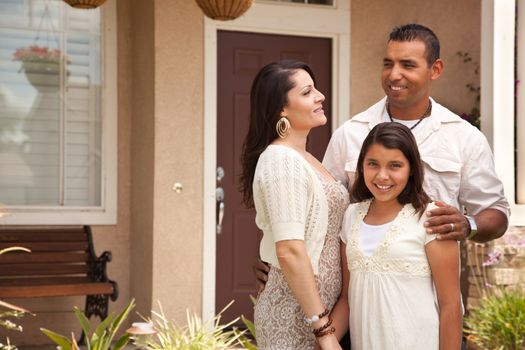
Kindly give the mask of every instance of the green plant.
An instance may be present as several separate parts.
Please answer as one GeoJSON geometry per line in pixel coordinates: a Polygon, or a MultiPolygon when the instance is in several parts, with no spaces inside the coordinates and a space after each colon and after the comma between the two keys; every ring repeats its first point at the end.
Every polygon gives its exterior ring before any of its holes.
{"type": "MultiPolygon", "coordinates": [[[[135,305],[134,299],[132,299],[121,313],[115,317],[114,312],[105,318],[95,329],[90,336],[91,327],[88,319],[81,310],[75,307],[75,314],[81,325],[83,331],[86,337],[86,346],[87,350],[109,350],[107,349],[118,350],[124,348],[129,341],[130,335],[126,333],[119,338],[111,348],[111,344],[120,327],[135,305]]],[[[47,329],[41,328],[42,332],[58,345],[57,349],[68,350],[77,350],[78,346],[75,340],[74,334],[72,334],[71,339],[47,329]]]]}
{"type": "Polygon", "coordinates": [[[481,298],[479,306],[471,308],[469,315],[465,319],[465,331],[469,340],[483,349],[494,349],[517,350],[525,348],[525,290],[518,288],[500,289],[497,293],[481,298]]]}
{"type": "Polygon", "coordinates": [[[233,303],[233,301],[215,316],[206,322],[202,322],[199,316],[192,314],[188,311],[186,313],[187,324],[181,327],[177,327],[174,323],[167,318],[159,302],[159,312],[152,311],[153,318],[143,318],[148,322],[153,324],[156,331],[156,333],[143,339],[133,336],[136,346],[152,350],[211,350],[230,349],[241,344],[240,339],[246,331],[239,331],[234,328],[229,330],[239,319],[239,317],[226,324],[222,325],[220,323],[222,313],[233,303]]]}
{"type": "MultiPolygon", "coordinates": [[[[475,98],[473,107],[471,109],[468,113],[461,113],[460,116],[467,121],[479,129],[480,127],[480,88],[479,84],[469,83],[465,85],[470,93],[474,94],[475,98]]],[[[469,52],[458,51],[456,54],[458,56],[462,59],[464,63],[468,65],[472,64],[474,67],[474,73],[477,78],[479,75],[479,63],[474,61],[472,57],[469,52]]]]}
{"type": "Polygon", "coordinates": [[[252,321],[241,315],[241,319],[244,324],[250,335],[250,338],[243,334],[241,335],[239,339],[241,344],[245,349],[252,350],[258,350],[258,348],[254,343],[253,345],[252,339],[256,339],[255,327],[252,321]]]}
{"type": "MultiPolygon", "coordinates": [[[[244,334],[241,335],[239,339],[242,345],[245,349],[252,350],[258,350],[258,348],[253,342],[253,340],[256,340],[256,333],[254,323],[243,315],[242,314],[241,319],[241,320],[245,326],[250,335],[250,337],[249,337],[244,334]]],[[[251,295],[249,296],[251,300],[254,306],[256,302],[256,298],[251,295]]]]}
{"type": "MultiPolygon", "coordinates": [[[[10,319],[14,318],[19,319],[26,313],[30,313],[29,311],[22,308],[18,306],[0,300],[0,306],[4,308],[8,309],[8,311],[0,311],[0,326],[9,330],[13,330],[22,332],[23,330],[22,326],[15,323],[10,319]]],[[[30,252],[30,250],[26,248],[22,247],[8,247],[10,248],[0,249],[0,255],[8,252],[17,251],[23,251],[30,252]]],[[[15,350],[17,347],[11,344],[9,338],[6,338],[6,344],[0,343],[0,350],[15,350]]],[[[0,218],[3,214],[0,210],[0,218]]]]}

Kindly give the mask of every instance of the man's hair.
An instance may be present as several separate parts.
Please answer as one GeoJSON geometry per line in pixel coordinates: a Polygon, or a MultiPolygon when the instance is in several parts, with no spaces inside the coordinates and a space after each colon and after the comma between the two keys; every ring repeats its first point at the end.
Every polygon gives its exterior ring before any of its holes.
{"type": "Polygon", "coordinates": [[[389,41],[405,42],[419,40],[423,42],[426,48],[425,50],[427,63],[429,67],[440,57],[440,45],[439,40],[432,30],[419,24],[406,24],[394,28],[389,36],[389,41]]]}

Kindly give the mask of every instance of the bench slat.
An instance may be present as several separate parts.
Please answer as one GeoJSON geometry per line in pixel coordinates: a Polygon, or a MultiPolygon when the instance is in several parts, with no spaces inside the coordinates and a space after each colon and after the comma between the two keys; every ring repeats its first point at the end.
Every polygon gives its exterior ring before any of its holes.
{"type": "Polygon", "coordinates": [[[0,287],[11,286],[21,287],[26,286],[54,285],[67,284],[73,284],[92,283],[89,277],[85,276],[77,276],[67,277],[59,276],[37,277],[29,277],[25,276],[23,277],[18,277],[4,278],[0,279],[0,287]]]}
{"type": "MultiPolygon", "coordinates": [[[[33,252],[45,251],[49,252],[56,251],[87,251],[88,247],[88,243],[79,241],[77,242],[24,242],[23,245],[24,247],[29,249],[33,252]]],[[[13,246],[14,243],[0,242],[0,249],[4,249],[13,246]]],[[[18,241],[16,245],[21,245],[18,241]]],[[[8,254],[15,254],[13,252],[8,254]]]]}
{"type": "Polygon", "coordinates": [[[0,264],[0,278],[3,276],[26,276],[49,275],[72,274],[85,274],[88,272],[88,268],[87,264],[51,264],[38,263],[34,264],[0,264]]]}
{"type": "Polygon", "coordinates": [[[21,287],[11,286],[4,286],[0,287],[0,298],[29,298],[36,297],[59,296],[75,296],[101,294],[108,295],[113,293],[113,286],[109,283],[84,283],[82,284],[70,284],[54,285],[32,286],[21,287]]]}
{"type": "Polygon", "coordinates": [[[47,263],[77,262],[87,262],[89,257],[88,253],[84,252],[73,253],[63,252],[48,253],[44,252],[36,252],[28,253],[25,252],[21,253],[16,253],[1,255],[0,258],[0,264],[17,264],[40,263],[40,262],[47,263]]]}
{"type": "Polygon", "coordinates": [[[86,234],[82,231],[71,231],[73,232],[59,230],[53,231],[28,231],[22,230],[18,231],[14,230],[6,230],[2,229],[0,233],[0,242],[12,242],[23,246],[23,242],[51,242],[58,241],[63,242],[86,241],[86,234]]]}

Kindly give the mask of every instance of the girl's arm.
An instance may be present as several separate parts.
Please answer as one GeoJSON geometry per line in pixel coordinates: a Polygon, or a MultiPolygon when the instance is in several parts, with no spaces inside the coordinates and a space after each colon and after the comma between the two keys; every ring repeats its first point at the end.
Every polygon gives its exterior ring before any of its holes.
{"type": "MultiPolygon", "coordinates": [[[[310,261],[306,251],[304,241],[298,240],[284,240],[276,242],[276,251],[277,257],[286,281],[290,287],[296,299],[301,306],[304,313],[308,318],[323,313],[326,307],[322,302],[318,291],[310,261]]],[[[317,338],[320,345],[323,350],[330,349],[342,350],[334,333],[317,338]]],[[[312,323],[312,330],[320,327],[324,325],[328,322],[328,315],[317,321],[312,323]]]]}
{"type": "Polygon", "coordinates": [[[459,249],[457,241],[447,240],[440,241],[434,240],[425,245],[427,256],[431,270],[434,284],[436,289],[439,306],[439,346],[440,350],[460,349],[462,340],[462,311],[460,285],[459,270],[459,249]]]}

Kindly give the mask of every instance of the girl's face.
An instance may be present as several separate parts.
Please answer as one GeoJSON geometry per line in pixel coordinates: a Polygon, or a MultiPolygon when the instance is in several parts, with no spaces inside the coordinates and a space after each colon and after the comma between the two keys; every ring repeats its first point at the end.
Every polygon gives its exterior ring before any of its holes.
{"type": "Polygon", "coordinates": [[[372,144],[365,155],[363,165],[363,171],[365,184],[374,197],[376,201],[388,203],[397,203],[397,198],[407,184],[410,176],[410,165],[408,160],[399,149],[389,149],[380,144],[372,144]]]}
{"type": "Polygon", "coordinates": [[[327,120],[324,112],[322,104],[325,98],[323,94],[314,87],[314,83],[311,77],[306,71],[299,69],[290,77],[295,86],[288,92],[288,104],[282,111],[281,116],[286,116],[289,120],[293,130],[302,131],[308,131],[312,128],[326,124],[327,120]]]}

